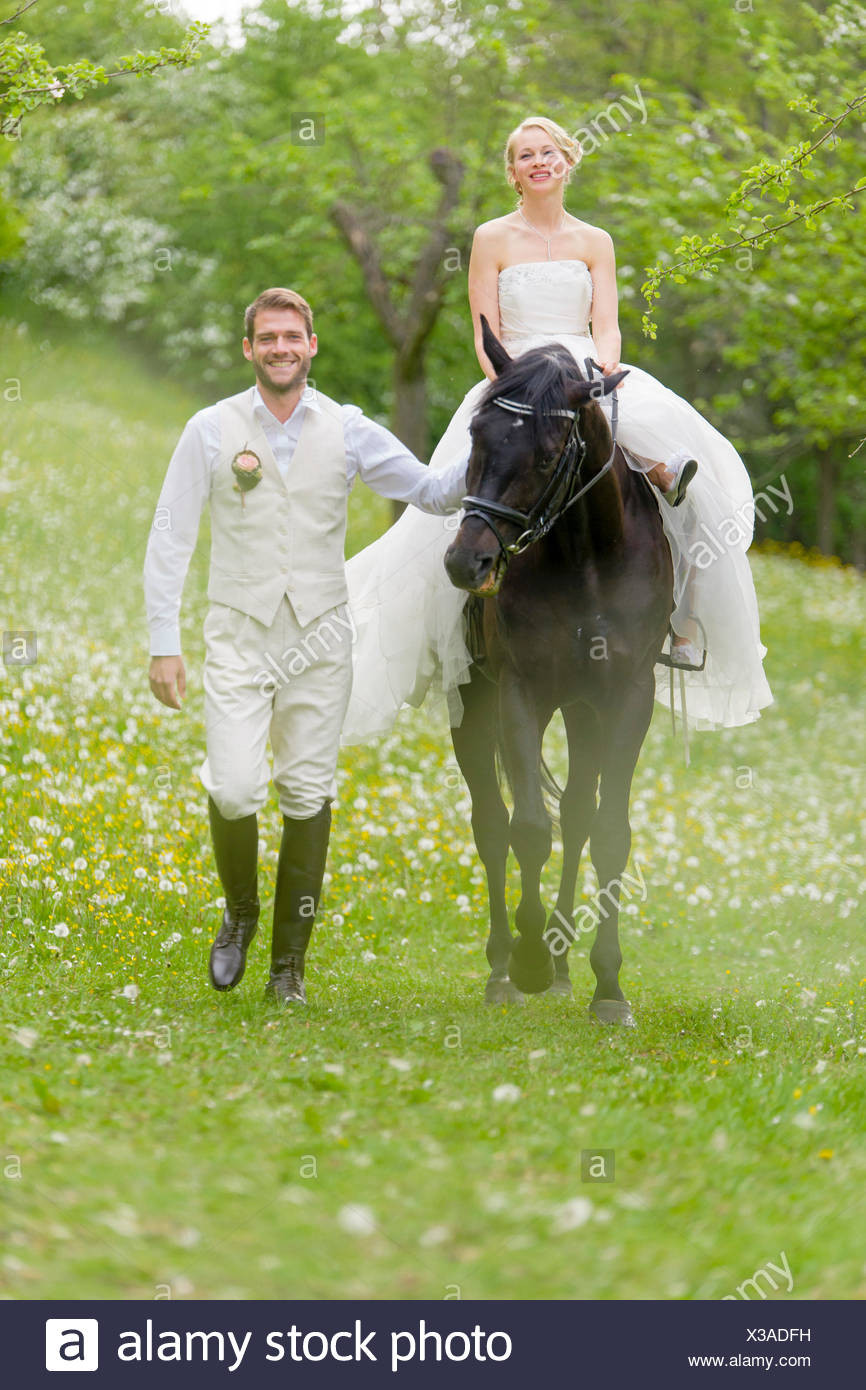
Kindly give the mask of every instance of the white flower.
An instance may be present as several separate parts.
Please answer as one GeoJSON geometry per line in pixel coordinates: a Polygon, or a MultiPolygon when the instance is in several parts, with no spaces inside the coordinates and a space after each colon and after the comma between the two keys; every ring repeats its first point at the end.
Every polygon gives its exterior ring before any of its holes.
{"type": "Polygon", "coordinates": [[[63,938],[69,936],[69,928],[67,924],[62,922],[56,924],[53,928],[53,932],[55,936],[63,938]]]}
{"type": "Polygon", "coordinates": [[[504,1083],[493,1089],[492,1097],[495,1102],[509,1103],[513,1103],[519,1100],[521,1096],[521,1089],[512,1083],[504,1083]]]}
{"type": "Polygon", "coordinates": [[[423,1247],[431,1247],[440,1244],[449,1238],[451,1233],[449,1227],[442,1225],[437,1225],[430,1228],[421,1235],[419,1239],[419,1244],[423,1247]]]}
{"type": "Polygon", "coordinates": [[[407,1072],[411,1070],[412,1063],[407,1059],[396,1057],[391,1057],[387,1059],[389,1064],[396,1070],[402,1072],[407,1072]]]}
{"type": "Polygon", "coordinates": [[[576,1229],[586,1223],[593,1214],[593,1205],[587,1197],[574,1197],[553,1212],[553,1228],[555,1233],[563,1233],[576,1229]]]}
{"type": "Polygon", "coordinates": [[[118,1236],[134,1237],[139,1234],[139,1228],[137,1215],[133,1209],[127,1205],[122,1205],[114,1213],[108,1213],[98,1218],[105,1224],[118,1236]]]}
{"type": "Polygon", "coordinates": [[[122,996],[132,1001],[136,1000],[140,992],[139,986],[133,982],[123,987],[120,993],[122,996]]]}
{"type": "Polygon", "coordinates": [[[73,869],[77,871],[84,871],[87,867],[87,860],[82,857],[78,857],[73,862],[73,869]]]}
{"type": "Polygon", "coordinates": [[[137,879],[141,880],[147,878],[147,871],[144,867],[138,866],[133,872],[133,876],[137,879]]]}
{"type": "Polygon", "coordinates": [[[358,1236],[368,1236],[374,1234],[376,1229],[376,1221],[372,1210],[366,1206],[354,1204],[342,1207],[338,1213],[337,1220],[341,1229],[350,1234],[358,1236]]]}

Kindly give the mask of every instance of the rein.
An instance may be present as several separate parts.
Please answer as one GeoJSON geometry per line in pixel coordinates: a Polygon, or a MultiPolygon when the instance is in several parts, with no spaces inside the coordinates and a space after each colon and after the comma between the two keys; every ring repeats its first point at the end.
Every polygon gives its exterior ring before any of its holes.
{"type": "MultiPolygon", "coordinates": [[[[520,554],[547,534],[552,528],[613,466],[616,444],[618,401],[614,389],[611,414],[612,447],[607,461],[589,481],[581,485],[581,470],[586,457],[587,445],[580,432],[579,421],[580,405],[573,412],[566,409],[553,409],[544,414],[570,419],[571,425],[549,480],[541,495],[529,511],[524,512],[494,500],[468,494],[463,501],[464,517],[476,516],[483,520],[495,536],[506,564],[510,556],[520,554]],[[493,518],[514,524],[522,528],[516,539],[508,544],[503,540],[493,518]]],[[[534,416],[536,412],[531,406],[503,397],[495,397],[492,403],[503,409],[522,416],[534,416]]],[[[597,368],[590,358],[586,358],[587,380],[594,381],[597,368]]]]}

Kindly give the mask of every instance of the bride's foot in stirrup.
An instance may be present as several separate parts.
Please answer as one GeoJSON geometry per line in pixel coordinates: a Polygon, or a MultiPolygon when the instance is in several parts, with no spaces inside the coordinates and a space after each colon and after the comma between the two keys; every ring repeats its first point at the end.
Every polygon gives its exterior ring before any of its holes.
{"type": "Polygon", "coordinates": [[[672,455],[666,464],[658,464],[648,472],[648,477],[659,489],[665,501],[672,507],[679,506],[685,498],[686,492],[698,469],[698,462],[686,451],[680,451],[672,455]]]}
{"type": "Polygon", "coordinates": [[[703,652],[693,643],[687,639],[674,636],[670,650],[670,660],[674,665],[686,667],[700,667],[703,661],[703,652]]]}

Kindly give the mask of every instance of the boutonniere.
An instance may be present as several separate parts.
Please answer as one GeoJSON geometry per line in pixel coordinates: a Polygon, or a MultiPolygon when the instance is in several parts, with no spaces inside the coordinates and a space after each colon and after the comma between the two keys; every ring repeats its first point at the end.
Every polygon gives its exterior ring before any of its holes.
{"type": "Polygon", "coordinates": [[[260,481],[262,477],[262,466],[261,461],[253,451],[245,447],[234,456],[231,465],[236,480],[233,485],[234,489],[241,494],[242,506],[245,507],[244,494],[254,488],[260,481]]]}

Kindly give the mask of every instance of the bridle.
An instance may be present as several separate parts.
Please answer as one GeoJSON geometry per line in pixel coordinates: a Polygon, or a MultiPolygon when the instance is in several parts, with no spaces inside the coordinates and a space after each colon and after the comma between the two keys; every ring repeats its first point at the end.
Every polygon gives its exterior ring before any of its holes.
{"type": "MultiPolygon", "coordinates": [[[[618,400],[614,389],[611,412],[612,451],[604,465],[589,481],[581,486],[581,470],[587,453],[587,443],[580,431],[579,417],[581,405],[573,411],[560,408],[543,412],[547,415],[570,419],[571,423],[566,438],[549,479],[540,496],[529,511],[521,511],[494,500],[474,495],[465,496],[463,502],[464,517],[476,516],[483,520],[493,533],[499,545],[502,559],[506,564],[511,556],[520,554],[547,534],[552,528],[613,466],[616,444],[618,400]],[[504,541],[493,519],[517,525],[522,529],[516,539],[508,544],[504,541]]],[[[529,405],[503,397],[494,397],[492,403],[505,410],[523,416],[535,416],[535,410],[529,405]]],[[[596,371],[604,375],[591,358],[585,358],[587,380],[594,382],[596,371]]]]}

